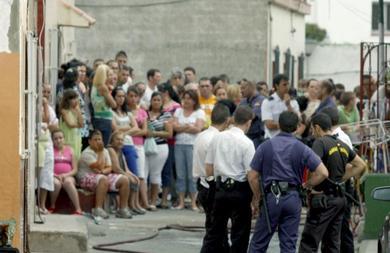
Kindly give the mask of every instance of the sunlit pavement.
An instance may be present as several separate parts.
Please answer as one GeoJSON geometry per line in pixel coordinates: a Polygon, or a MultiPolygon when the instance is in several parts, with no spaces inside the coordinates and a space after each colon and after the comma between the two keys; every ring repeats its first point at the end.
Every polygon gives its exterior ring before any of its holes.
{"type": "MultiPolygon", "coordinates": [[[[145,215],[139,215],[127,220],[114,218],[112,214],[109,220],[102,220],[102,224],[96,226],[92,221],[88,221],[89,240],[89,252],[102,252],[91,248],[95,245],[123,241],[146,237],[154,234],[157,228],[166,226],[172,224],[177,224],[185,226],[204,226],[204,214],[188,210],[159,210],[156,212],[149,212],[145,215]]],[[[115,246],[110,246],[110,248],[126,250],[131,250],[149,253],[173,253],[177,252],[184,253],[199,253],[201,246],[204,232],[192,232],[173,230],[165,230],[159,232],[158,236],[150,240],[128,244],[123,244],[115,246]]],[[[279,252],[279,243],[276,233],[270,244],[268,252],[279,252]]],[[[300,230],[303,230],[301,225],[300,230]]]]}

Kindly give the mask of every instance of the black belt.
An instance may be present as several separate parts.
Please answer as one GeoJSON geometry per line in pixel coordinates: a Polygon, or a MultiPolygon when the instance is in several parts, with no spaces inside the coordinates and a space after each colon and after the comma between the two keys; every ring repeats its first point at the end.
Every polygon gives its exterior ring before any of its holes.
{"type": "MultiPolygon", "coordinates": [[[[292,185],[293,186],[289,186],[287,189],[288,192],[293,191],[298,191],[298,188],[297,187],[292,185]]],[[[266,193],[270,193],[271,191],[271,187],[267,187],[264,192],[266,193]]]]}
{"type": "MultiPolygon", "coordinates": [[[[299,187],[293,184],[288,184],[288,186],[287,187],[283,187],[283,189],[281,189],[280,185],[279,188],[281,195],[285,195],[289,192],[294,191],[299,191],[299,187]]],[[[264,189],[264,193],[272,193],[272,184],[269,185],[264,189]]],[[[277,185],[280,182],[276,182],[277,185]]]]}
{"type": "Polygon", "coordinates": [[[249,187],[249,185],[248,181],[241,182],[233,179],[231,178],[229,178],[222,182],[221,179],[222,178],[218,176],[216,182],[216,187],[217,189],[230,190],[240,190],[240,189],[249,187]]]}

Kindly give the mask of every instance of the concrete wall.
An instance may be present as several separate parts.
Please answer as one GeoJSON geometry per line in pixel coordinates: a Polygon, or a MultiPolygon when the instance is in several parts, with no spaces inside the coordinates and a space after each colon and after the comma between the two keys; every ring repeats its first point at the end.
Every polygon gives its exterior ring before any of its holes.
{"type": "Polygon", "coordinates": [[[167,74],[172,67],[177,66],[183,68],[189,65],[194,66],[198,72],[198,76],[209,76],[224,73],[228,74],[232,81],[245,77],[258,80],[266,77],[267,17],[266,0],[249,0],[245,1],[227,0],[180,0],[176,1],[158,0],[117,0],[108,2],[88,0],[77,0],[75,5],[97,20],[96,24],[89,29],[76,29],[77,52],[78,58],[92,60],[101,57],[107,60],[113,58],[117,51],[123,49],[128,53],[129,63],[136,71],[136,79],[145,80],[145,73],[149,68],[156,67],[160,68],[163,74],[163,79],[167,78],[167,74]]]}
{"type": "MultiPolygon", "coordinates": [[[[283,73],[283,67],[285,62],[285,58],[284,54],[289,48],[291,52],[291,55],[295,57],[294,72],[294,82],[296,86],[298,79],[298,58],[301,54],[305,52],[305,22],[304,15],[282,8],[276,5],[271,5],[272,27],[272,39],[271,46],[273,51],[278,45],[280,52],[279,71],[283,73]]],[[[272,58],[274,61],[274,55],[272,52],[272,58]]]]}
{"type": "MultiPolygon", "coordinates": [[[[347,90],[353,90],[354,87],[359,85],[360,81],[360,45],[356,44],[325,44],[315,47],[311,55],[306,58],[305,75],[306,78],[314,78],[319,79],[332,78],[337,83],[343,83],[346,87],[347,90]]],[[[376,63],[376,59],[372,61],[376,63]]],[[[373,70],[376,69],[376,64],[373,70]]]]}
{"type": "Polygon", "coordinates": [[[8,31],[10,27],[11,20],[10,19],[11,9],[11,5],[12,1],[0,1],[0,8],[1,12],[0,19],[0,52],[9,52],[9,42],[8,31]]]}

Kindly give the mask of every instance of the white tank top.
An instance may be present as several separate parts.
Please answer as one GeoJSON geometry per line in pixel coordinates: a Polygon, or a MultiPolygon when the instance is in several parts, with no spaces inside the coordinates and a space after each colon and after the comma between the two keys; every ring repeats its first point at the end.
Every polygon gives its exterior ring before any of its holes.
{"type": "MultiPolygon", "coordinates": [[[[134,116],[129,112],[128,111],[127,115],[121,116],[116,113],[118,112],[114,112],[113,116],[113,120],[114,120],[116,125],[120,128],[128,126],[130,126],[131,120],[131,118],[134,116]]],[[[124,145],[134,145],[133,141],[131,137],[131,136],[126,134],[124,137],[124,145]]]]}

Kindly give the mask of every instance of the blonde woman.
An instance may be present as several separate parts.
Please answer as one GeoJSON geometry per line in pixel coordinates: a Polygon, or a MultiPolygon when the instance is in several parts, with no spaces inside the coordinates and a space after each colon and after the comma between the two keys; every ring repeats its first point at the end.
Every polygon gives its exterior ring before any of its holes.
{"type": "Polygon", "coordinates": [[[109,86],[112,82],[113,72],[114,71],[107,66],[108,65],[102,64],[97,68],[93,81],[93,86],[91,92],[91,101],[94,111],[93,125],[96,130],[98,130],[102,133],[104,145],[107,146],[112,130],[112,121],[113,115],[112,108],[116,108],[116,102],[112,96],[109,90],[109,86]]]}
{"type": "Polygon", "coordinates": [[[236,84],[232,84],[227,86],[227,96],[229,100],[232,100],[237,106],[240,102],[242,97],[241,95],[240,86],[236,84]]]}

